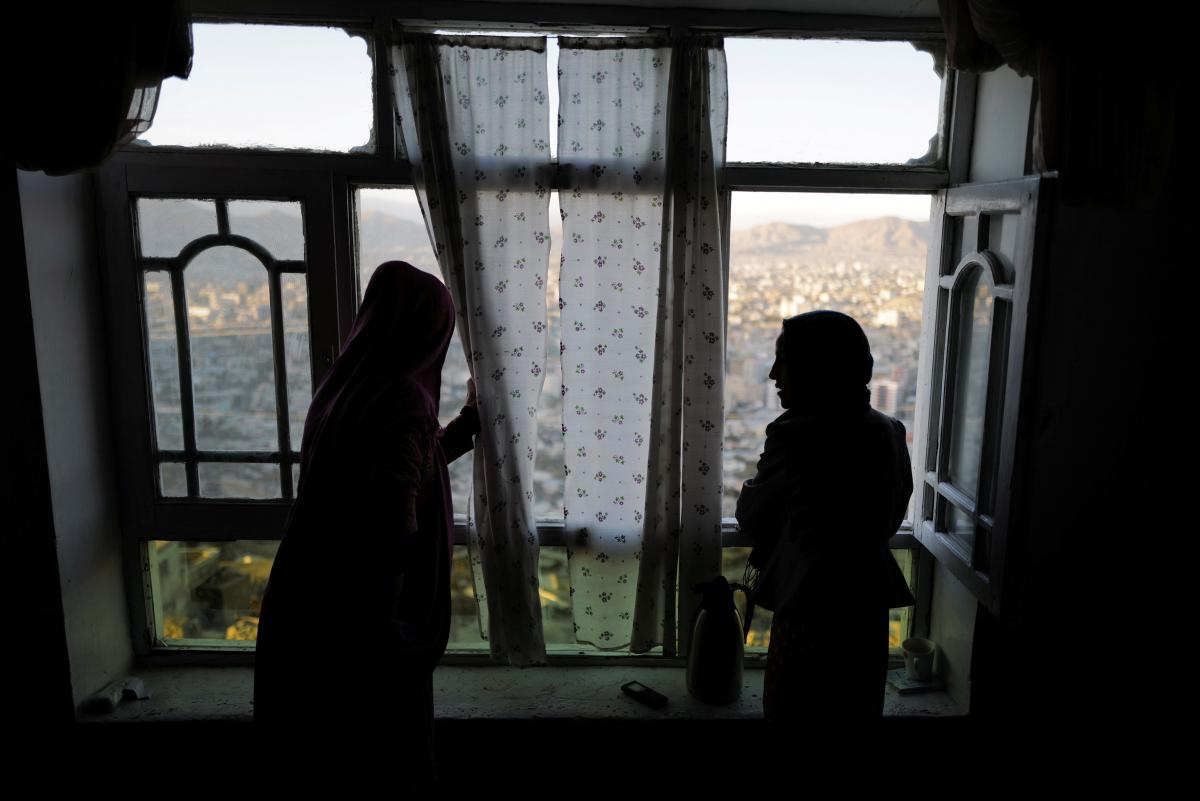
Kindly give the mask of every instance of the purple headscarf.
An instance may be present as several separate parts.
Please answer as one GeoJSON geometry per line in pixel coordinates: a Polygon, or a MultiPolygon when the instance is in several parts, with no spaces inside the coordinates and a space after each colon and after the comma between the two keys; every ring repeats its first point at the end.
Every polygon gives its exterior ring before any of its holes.
{"type": "Polygon", "coordinates": [[[323,430],[336,408],[351,405],[364,410],[385,399],[395,418],[418,418],[435,428],[439,410],[441,372],[454,327],[454,305],[448,289],[435,277],[403,261],[388,261],[379,266],[370,279],[352,329],[337,360],[315,392],[306,419],[301,456],[302,474],[307,474],[323,430]]]}

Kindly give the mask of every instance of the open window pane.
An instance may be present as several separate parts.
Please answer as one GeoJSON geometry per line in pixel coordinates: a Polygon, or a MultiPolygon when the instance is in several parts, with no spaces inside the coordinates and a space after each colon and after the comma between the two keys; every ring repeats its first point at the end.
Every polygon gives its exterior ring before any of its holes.
{"type": "Polygon", "coordinates": [[[159,541],[146,543],[157,639],[170,644],[174,641],[243,641],[256,639],[261,602],[279,542],[275,541],[195,542],[159,541]]]}
{"type": "MultiPolygon", "coordinates": [[[[375,270],[382,263],[394,260],[404,261],[444,281],[428,237],[415,192],[412,188],[363,187],[355,190],[355,205],[359,286],[359,300],[375,270]]],[[[467,398],[467,380],[470,375],[456,325],[443,367],[439,405],[440,424],[445,425],[459,413],[467,398]]],[[[472,458],[468,453],[448,465],[455,514],[467,515],[471,500],[472,458]]]]}
{"type": "MultiPolygon", "coordinates": [[[[750,631],[745,642],[747,652],[754,651],[764,652],[769,646],[773,614],[770,610],[756,608],[750,631]]],[[[743,582],[746,565],[752,549],[747,547],[727,547],[722,549],[723,559],[722,575],[732,584],[743,582]]],[[[900,643],[908,636],[911,607],[890,610],[889,635],[889,649],[899,651],[900,643]]],[[[891,552],[911,589],[913,582],[913,565],[912,550],[894,548],[891,552]]],[[[744,595],[736,593],[735,598],[740,615],[745,615],[744,595]]]]}
{"type": "MultiPolygon", "coordinates": [[[[561,312],[559,308],[559,298],[563,236],[563,225],[558,191],[551,191],[549,201],[550,248],[547,270],[546,295],[547,324],[545,344],[544,381],[537,412],[538,440],[534,472],[535,500],[535,519],[559,521],[564,519],[565,465],[565,449],[562,412],[563,404],[562,360],[559,351],[561,339],[561,312]]],[[[552,80],[551,86],[556,87],[557,82],[552,80]]]]}
{"type": "Polygon", "coordinates": [[[164,81],[152,127],[139,141],[150,145],[349,151],[371,149],[373,120],[373,68],[366,36],[328,27],[230,24],[195,24],[192,28],[194,44],[193,69],[188,79],[164,81]]]}
{"type": "Polygon", "coordinates": [[[204,251],[184,270],[191,348],[197,447],[206,450],[278,450],[278,436],[268,274],[263,265],[252,255],[238,248],[221,246],[204,251]]]}
{"type": "MultiPolygon", "coordinates": [[[[545,643],[553,650],[585,651],[600,653],[599,648],[575,642],[571,591],[565,546],[542,546],[539,550],[539,587],[545,643]]],[[[449,648],[457,650],[488,650],[487,642],[481,635],[468,545],[459,545],[454,547],[451,586],[452,620],[449,648]]]]}
{"type": "Polygon", "coordinates": [[[866,331],[875,361],[871,403],[875,408],[902,421],[907,429],[911,449],[922,314],[924,275],[929,234],[929,199],[925,196],[736,192],[732,198],[728,314],[723,516],[733,516],[742,483],[753,476],[765,439],[765,426],[782,412],[774,383],[768,379],[783,318],[817,309],[834,309],[854,317],[866,331]]]}
{"type": "MultiPolygon", "coordinates": [[[[746,568],[752,549],[748,547],[724,547],[722,551],[722,574],[731,584],[744,582],[746,568]]],[[[752,625],[745,642],[745,649],[763,651],[769,646],[770,634],[773,618],[773,612],[762,608],[756,608],[752,625]]],[[[735,592],[735,599],[739,612],[744,620],[746,612],[744,595],[735,592]]]]}
{"type": "Polygon", "coordinates": [[[147,345],[158,449],[175,450],[184,448],[182,424],[176,324],[173,301],[171,274],[164,271],[151,271],[144,274],[147,345]]]}
{"type": "Polygon", "coordinates": [[[948,469],[951,482],[973,497],[977,496],[986,406],[993,303],[993,288],[987,271],[974,267],[969,275],[963,276],[955,290],[958,340],[955,344],[957,359],[955,371],[948,469]]]}
{"type": "Polygon", "coordinates": [[[933,163],[939,155],[938,133],[942,98],[942,80],[935,68],[934,56],[907,43],[726,37],[725,43],[728,65],[729,120],[727,160],[733,162],[879,163],[884,164],[933,163]]]}
{"type": "Polygon", "coordinates": [[[972,555],[975,538],[975,524],[973,518],[954,504],[948,501],[943,501],[945,508],[944,530],[962,544],[966,554],[972,555]]]}

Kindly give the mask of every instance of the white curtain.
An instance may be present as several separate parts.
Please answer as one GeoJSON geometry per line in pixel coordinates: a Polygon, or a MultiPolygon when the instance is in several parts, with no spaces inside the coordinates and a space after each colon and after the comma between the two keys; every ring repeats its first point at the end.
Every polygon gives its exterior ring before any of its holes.
{"type": "Polygon", "coordinates": [[[687,654],[693,621],[701,600],[691,587],[721,574],[721,511],[729,196],[724,177],[727,94],[726,65],[721,39],[688,39],[674,47],[670,91],[670,122],[667,188],[656,329],[653,435],[650,440],[645,536],[633,638],[635,651],[661,641],[665,652],[687,654]]]}
{"type": "Polygon", "coordinates": [[[605,648],[675,652],[677,632],[675,598],[679,578],[679,618],[690,623],[696,605],[689,587],[721,573],[720,517],[728,193],[717,189],[724,162],[725,78],[723,51],[719,39],[669,44],[653,40],[565,39],[560,42],[559,160],[567,186],[559,194],[564,223],[560,297],[566,484],[566,528],[577,639],[605,648]]]}
{"type": "Polygon", "coordinates": [[[565,490],[565,529],[577,640],[607,649],[630,648],[643,552],[647,470],[654,393],[654,352],[664,199],[671,50],[665,41],[562,38],[559,61],[559,152],[563,238],[560,294],[565,490]]]}
{"type": "MultiPolygon", "coordinates": [[[[690,587],[719,574],[728,193],[722,185],[726,118],[725,65],[721,40],[564,39],[560,41],[559,157],[563,235],[560,296],[566,527],[576,638],[604,649],[686,648],[697,600],[690,587]]],[[[409,36],[394,55],[401,134],[438,258],[459,310],[459,330],[479,388],[483,433],[475,453],[476,523],[471,538],[477,593],[494,654],[518,665],[544,661],[537,573],[538,543],[532,505],[536,412],[542,379],[548,222],[549,160],[544,40],[435,37],[409,36]]]]}
{"type": "Polygon", "coordinates": [[[533,509],[537,409],[543,380],[546,322],[545,287],[549,242],[548,205],[550,182],[549,115],[543,38],[443,37],[409,35],[393,53],[401,141],[414,172],[414,183],[445,280],[455,300],[459,335],[477,384],[482,429],[474,453],[474,515],[470,541],[481,624],[494,656],[516,666],[545,662],[538,582],[539,546],[533,509]]]}

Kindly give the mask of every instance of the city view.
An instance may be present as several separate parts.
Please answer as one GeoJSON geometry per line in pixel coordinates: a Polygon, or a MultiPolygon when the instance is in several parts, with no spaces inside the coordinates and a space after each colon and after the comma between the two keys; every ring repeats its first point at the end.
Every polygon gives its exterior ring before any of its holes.
{"type": "MultiPolygon", "coordinates": [[[[782,318],[814,309],[835,309],[856,317],[867,332],[875,360],[871,405],[902,420],[912,438],[928,223],[893,215],[822,226],[785,216],[769,222],[740,225],[735,194],[730,241],[723,514],[731,517],[742,482],[753,476],[767,424],[781,412],[769,374],[782,318]]],[[[220,247],[206,252],[184,271],[196,414],[197,446],[203,450],[278,451],[270,297],[265,269],[244,251],[220,247]]],[[[168,640],[253,639],[258,605],[276,543],[247,541],[221,544],[150,543],[159,635],[168,640]]],[[[563,462],[557,296],[560,235],[553,227],[547,284],[546,379],[538,411],[539,431],[535,468],[535,511],[538,519],[563,520],[563,462]]],[[[424,227],[411,216],[416,201],[410,189],[357,192],[357,232],[361,283],[383,260],[402,259],[439,276],[424,227]]],[[[176,332],[169,274],[148,270],[144,295],[159,449],[182,449],[176,332]]],[[[291,447],[296,450],[311,390],[307,324],[308,298],[303,276],[284,275],[281,290],[291,447]]],[[[217,230],[212,201],[140,201],[139,226],[143,256],[174,256],[187,241],[217,230]]],[[[299,259],[303,251],[298,204],[242,205],[235,216],[231,202],[231,225],[281,258],[299,259]]],[[[281,491],[277,464],[200,464],[201,497],[279,498],[281,491]]],[[[541,586],[547,643],[573,644],[569,580],[564,548],[543,547],[541,586]]],[[[455,551],[452,642],[465,646],[481,643],[466,547],[455,551]]],[[[450,421],[465,401],[468,372],[457,337],[448,352],[442,383],[441,423],[450,421]]],[[[469,455],[450,465],[455,512],[469,514],[471,463],[469,455]]],[[[163,496],[187,495],[182,464],[167,462],[160,468],[163,496]]],[[[747,549],[727,548],[725,574],[740,581],[747,549]]],[[[766,645],[770,613],[758,612],[748,645],[766,645]]],[[[893,636],[899,638],[901,617],[894,613],[893,636]]],[[[557,224],[556,201],[549,216],[557,224]]]]}

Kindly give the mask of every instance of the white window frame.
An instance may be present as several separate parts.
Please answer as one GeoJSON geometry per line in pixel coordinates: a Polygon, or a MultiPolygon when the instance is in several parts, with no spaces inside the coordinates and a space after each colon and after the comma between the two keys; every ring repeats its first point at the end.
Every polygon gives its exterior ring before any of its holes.
{"type": "MultiPolygon", "coordinates": [[[[338,154],[309,152],[126,146],[97,172],[98,213],[109,261],[105,283],[116,417],[123,523],[128,594],[137,656],[145,663],[185,662],[230,649],[213,644],[165,651],[156,641],[146,575],[150,565],[146,544],[150,539],[220,541],[281,538],[290,500],[187,500],[158,498],[147,355],[142,327],[142,275],[132,248],[132,196],[297,198],[305,199],[314,387],[350,329],[358,301],[353,208],[354,189],[371,186],[410,187],[409,166],[398,157],[389,71],[393,21],[436,27],[539,29],[546,33],[657,28],[736,35],[941,42],[941,21],[930,19],[851,18],[797,13],[527,4],[423,3],[378,2],[348,9],[334,0],[310,0],[302,10],[269,0],[242,3],[199,0],[192,5],[195,21],[341,26],[367,36],[374,65],[373,152],[338,154]],[[329,224],[307,224],[307,217],[321,215],[329,224]]],[[[974,78],[947,69],[941,162],[929,166],[730,163],[726,169],[726,186],[731,191],[878,192],[931,194],[965,177],[974,108],[974,78]]],[[[914,549],[914,581],[918,604],[912,619],[914,635],[927,633],[931,563],[907,524],[890,542],[891,548],[914,549]]],[[[590,654],[569,659],[570,664],[669,663],[682,658],[590,654]]],[[[562,521],[538,521],[541,545],[564,545],[562,521]]],[[[723,547],[750,546],[733,518],[722,519],[723,547]]],[[[221,657],[248,662],[253,652],[243,646],[221,657]]],[[[446,663],[486,661],[488,657],[447,654],[446,663]]],[[[465,520],[456,520],[456,544],[467,543],[465,520]]]]}

